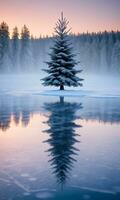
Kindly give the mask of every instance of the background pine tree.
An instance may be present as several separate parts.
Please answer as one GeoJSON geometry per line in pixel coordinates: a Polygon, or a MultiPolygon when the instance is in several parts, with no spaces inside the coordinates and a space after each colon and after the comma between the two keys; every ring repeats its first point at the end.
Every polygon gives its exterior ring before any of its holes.
{"type": "Polygon", "coordinates": [[[22,67],[24,68],[23,71],[30,72],[31,68],[31,66],[34,66],[33,63],[34,65],[33,58],[31,45],[30,32],[26,25],[24,25],[21,32],[21,48],[20,53],[21,57],[20,55],[21,59],[21,69],[22,67]]]}
{"type": "Polygon", "coordinates": [[[19,59],[19,35],[18,28],[16,27],[14,27],[12,35],[12,59],[13,69],[16,71],[18,71],[19,59]]]}
{"type": "Polygon", "coordinates": [[[8,57],[9,53],[9,29],[8,25],[4,22],[3,21],[0,25],[0,71],[5,71],[5,68],[6,70],[8,66],[6,66],[6,62],[7,64],[9,63],[8,59],[9,55],[8,57]]]}
{"type": "Polygon", "coordinates": [[[74,66],[78,64],[78,62],[76,62],[74,58],[75,56],[72,51],[73,51],[72,46],[69,40],[69,36],[70,30],[71,29],[67,30],[68,23],[69,23],[66,18],[63,17],[63,12],[61,15],[61,19],[58,19],[55,29],[56,36],[54,39],[54,45],[52,49],[52,51],[50,55],[51,57],[51,61],[47,63],[49,67],[49,69],[45,70],[49,75],[43,79],[43,85],[48,86],[53,86],[60,87],[60,90],[64,90],[64,86],[72,86],[76,87],[78,86],[82,86],[82,85],[81,81],[84,80],[80,78],[75,75],[83,70],[76,70],[74,66]]]}

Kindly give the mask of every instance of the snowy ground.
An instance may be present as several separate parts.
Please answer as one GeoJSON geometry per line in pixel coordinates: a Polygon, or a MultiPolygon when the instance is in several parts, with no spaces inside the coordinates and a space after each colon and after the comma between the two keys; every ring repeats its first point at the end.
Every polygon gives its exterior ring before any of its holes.
{"type": "Polygon", "coordinates": [[[17,75],[13,74],[15,75],[0,75],[0,93],[4,92],[5,93],[17,95],[18,94],[29,94],[44,95],[48,95],[57,96],[55,95],[62,96],[78,96],[97,97],[120,97],[120,78],[118,77],[113,77],[111,76],[107,77],[103,77],[95,75],[83,75],[82,73],[82,78],[84,78],[83,87],[71,88],[66,87],[64,91],[59,91],[59,89],[54,87],[46,87],[42,86],[41,81],[40,79],[44,77],[39,74],[32,74],[22,75],[24,74],[17,75]]]}

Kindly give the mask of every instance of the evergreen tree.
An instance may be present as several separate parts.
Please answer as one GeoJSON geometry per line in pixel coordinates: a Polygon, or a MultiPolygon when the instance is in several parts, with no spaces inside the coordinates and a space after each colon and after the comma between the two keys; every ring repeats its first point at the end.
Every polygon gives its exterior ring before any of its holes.
{"type": "Polygon", "coordinates": [[[119,73],[120,75],[120,41],[118,41],[114,44],[113,48],[112,57],[112,65],[113,71],[119,73]]]}
{"type": "Polygon", "coordinates": [[[21,39],[24,44],[24,47],[27,47],[29,39],[30,39],[30,34],[29,30],[26,25],[24,25],[21,32],[21,39]]]}
{"type": "Polygon", "coordinates": [[[3,21],[0,25],[0,71],[5,71],[6,63],[8,61],[9,47],[9,29],[8,25],[4,22],[3,21]]]}
{"type": "Polygon", "coordinates": [[[82,126],[76,124],[75,121],[78,118],[75,113],[77,110],[82,108],[81,104],[65,102],[63,97],[60,97],[60,102],[51,103],[47,103],[45,104],[45,108],[50,114],[50,115],[46,123],[48,124],[49,128],[50,129],[43,131],[48,133],[50,137],[46,142],[49,143],[50,147],[48,151],[50,154],[51,159],[50,160],[51,165],[53,169],[53,173],[55,174],[57,178],[57,182],[61,184],[61,185],[65,184],[66,181],[73,166],[73,162],[75,161],[75,155],[77,154],[77,150],[74,145],[78,140],[76,139],[77,135],[75,131],[76,127],[77,128],[82,126]]]}
{"type": "Polygon", "coordinates": [[[30,65],[31,66],[33,62],[32,59],[33,59],[32,55],[32,51],[30,41],[30,34],[29,29],[25,26],[27,25],[24,25],[21,32],[21,64],[22,70],[27,71],[31,70],[30,69],[30,65]]]}
{"type": "Polygon", "coordinates": [[[108,64],[107,66],[107,48],[105,35],[104,35],[101,40],[100,47],[100,71],[98,71],[103,73],[107,72],[108,69],[107,68],[108,64]]]}
{"type": "Polygon", "coordinates": [[[18,29],[16,26],[13,30],[12,37],[12,60],[13,62],[14,70],[18,70],[18,65],[19,51],[19,34],[18,29]]]}
{"type": "Polygon", "coordinates": [[[61,15],[61,19],[58,19],[55,30],[56,36],[54,39],[54,45],[52,49],[52,51],[50,55],[51,57],[51,61],[47,62],[47,63],[49,67],[47,70],[45,70],[49,75],[43,79],[43,85],[48,86],[53,86],[60,87],[60,90],[64,90],[64,86],[72,86],[76,87],[78,86],[82,86],[82,85],[81,81],[84,80],[80,78],[75,75],[83,70],[77,70],[73,67],[79,63],[75,61],[74,56],[75,56],[72,52],[72,47],[70,41],[69,43],[69,38],[70,28],[68,31],[67,27],[69,22],[68,22],[66,18],[63,17],[63,12],[61,15]]]}

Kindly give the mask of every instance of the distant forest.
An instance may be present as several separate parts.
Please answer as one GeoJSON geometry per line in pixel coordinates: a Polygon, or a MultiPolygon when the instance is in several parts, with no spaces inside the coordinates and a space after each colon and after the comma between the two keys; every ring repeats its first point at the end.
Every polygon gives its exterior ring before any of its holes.
{"type": "MultiPolygon", "coordinates": [[[[50,48],[53,44],[53,38],[47,36],[45,37],[35,38],[31,35],[29,30],[25,24],[19,34],[17,26],[13,30],[12,36],[10,38],[9,27],[4,21],[0,25],[0,73],[11,73],[15,72],[18,73],[25,72],[27,73],[34,72],[36,73],[41,71],[41,69],[46,68],[45,62],[49,60],[49,56],[50,48]]],[[[77,67],[83,69],[84,73],[89,72],[99,74],[110,74],[120,74],[120,31],[113,31],[109,32],[105,31],[104,32],[92,33],[72,34],[70,35],[71,41],[73,47],[78,61],[80,61],[80,65],[77,67]]]]}

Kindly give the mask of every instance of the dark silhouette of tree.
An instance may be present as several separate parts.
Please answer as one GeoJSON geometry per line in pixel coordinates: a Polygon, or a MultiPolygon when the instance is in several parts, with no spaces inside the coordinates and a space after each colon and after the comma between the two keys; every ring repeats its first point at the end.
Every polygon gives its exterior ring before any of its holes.
{"type": "Polygon", "coordinates": [[[23,71],[29,71],[30,69],[30,65],[32,65],[32,54],[30,42],[30,34],[29,30],[26,25],[24,25],[21,32],[21,51],[20,55],[21,59],[21,67],[23,71]]]}
{"type": "Polygon", "coordinates": [[[13,30],[12,37],[12,57],[13,67],[14,71],[18,71],[19,57],[19,34],[18,29],[16,26],[13,30]]]}
{"type": "Polygon", "coordinates": [[[7,67],[6,64],[8,64],[8,60],[9,48],[9,29],[8,25],[4,22],[3,21],[0,25],[0,71],[5,71],[7,67]]]}
{"type": "Polygon", "coordinates": [[[48,133],[50,137],[46,142],[49,143],[50,147],[48,151],[50,154],[51,159],[48,161],[50,162],[53,169],[53,173],[56,175],[58,183],[60,183],[62,187],[65,183],[73,166],[73,162],[75,161],[75,155],[77,154],[77,150],[74,145],[78,142],[77,138],[76,129],[82,126],[76,124],[75,121],[78,117],[74,114],[77,110],[82,108],[81,104],[65,102],[64,101],[63,97],[60,97],[60,102],[52,103],[48,103],[44,104],[44,107],[50,114],[46,123],[48,124],[49,128],[50,129],[43,131],[48,133]]]}

